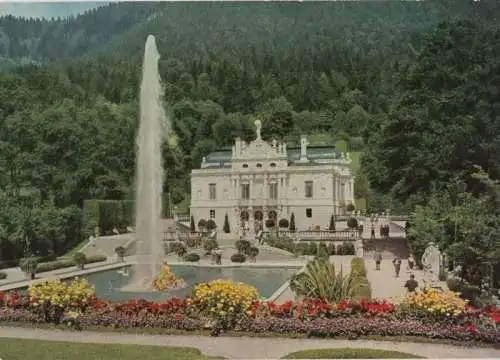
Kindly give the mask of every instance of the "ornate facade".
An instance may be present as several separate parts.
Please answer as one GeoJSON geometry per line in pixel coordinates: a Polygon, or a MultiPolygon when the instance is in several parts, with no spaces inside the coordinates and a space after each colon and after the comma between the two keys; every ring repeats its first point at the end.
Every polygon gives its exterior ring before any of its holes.
{"type": "Polygon", "coordinates": [[[309,146],[306,136],[301,136],[301,147],[289,147],[274,140],[269,144],[261,138],[261,122],[256,120],[256,139],[248,144],[237,138],[233,147],[214,152],[203,158],[201,168],[191,171],[191,204],[190,211],[196,223],[201,219],[214,220],[218,231],[222,231],[226,214],[229,220],[231,233],[236,235],[251,234],[261,229],[265,229],[265,221],[269,218],[274,218],[277,222],[283,218],[289,219],[294,213],[296,230],[327,229],[332,214],[344,214],[346,205],[354,202],[354,180],[349,167],[351,160],[348,154],[341,153],[333,146],[309,146]]]}

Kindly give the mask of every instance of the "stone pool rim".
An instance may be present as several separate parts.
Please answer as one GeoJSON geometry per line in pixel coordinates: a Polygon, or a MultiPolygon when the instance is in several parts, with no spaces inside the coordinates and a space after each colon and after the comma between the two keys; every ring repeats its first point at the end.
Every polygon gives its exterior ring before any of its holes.
{"type": "MultiPolygon", "coordinates": [[[[24,280],[8,283],[0,284],[0,292],[7,292],[26,289],[32,283],[38,283],[48,281],[54,279],[58,279],[63,280],[90,275],[113,270],[118,270],[127,267],[132,267],[137,262],[132,261],[128,262],[115,262],[101,265],[81,270],[72,270],[33,280],[24,280]]],[[[276,268],[297,269],[298,272],[304,266],[305,262],[290,263],[282,262],[244,263],[231,263],[218,265],[214,264],[187,263],[178,261],[180,262],[167,262],[169,266],[195,267],[202,268],[248,268],[271,269],[276,268]]]]}

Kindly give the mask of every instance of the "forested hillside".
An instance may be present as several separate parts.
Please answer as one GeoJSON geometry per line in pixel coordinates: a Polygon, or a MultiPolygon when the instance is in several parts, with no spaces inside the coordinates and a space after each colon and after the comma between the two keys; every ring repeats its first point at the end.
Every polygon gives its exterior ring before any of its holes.
{"type": "Polygon", "coordinates": [[[363,151],[363,165],[356,175],[356,196],[367,200],[368,207],[374,211],[422,202],[435,189],[462,175],[473,183],[472,173],[475,165],[480,165],[496,180],[499,174],[498,150],[499,45],[496,24],[500,9],[496,1],[386,2],[256,3],[126,3],[110,5],[67,20],[55,21],[28,20],[9,17],[0,18],[0,55],[10,71],[0,73],[0,190],[6,205],[0,211],[0,258],[18,257],[26,247],[26,237],[38,252],[58,252],[81,235],[70,232],[51,246],[55,226],[66,229],[68,222],[81,221],[80,205],[86,198],[123,199],[133,195],[134,151],[138,105],[137,99],[144,42],[148,33],[156,36],[161,57],[160,69],[165,88],[165,103],[178,139],[178,146],[165,145],[166,191],[181,209],[188,202],[189,172],[207,152],[230,144],[235,136],[252,137],[252,121],[257,117],[263,121],[263,136],[294,141],[301,132],[323,142],[346,141],[348,151],[363,151]],[[52,225],[43,227],[49,217],[52,225]],[[38,65],[15,66],[30,62],[38,65]]]}

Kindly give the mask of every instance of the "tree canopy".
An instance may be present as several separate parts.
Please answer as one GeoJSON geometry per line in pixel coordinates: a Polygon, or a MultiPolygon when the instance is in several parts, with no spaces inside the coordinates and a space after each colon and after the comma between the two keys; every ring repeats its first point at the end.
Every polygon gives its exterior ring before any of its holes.
{"type": "MultiPolygon", "coordinates": [[[[294,142],[304,132],[320,144],[335,143],[362,158],[362,169],[355,169],[355,191],[373,211],[418,204],[417,215],[424,220],[441,213],[435,209],[454,207],[443,194],[457,178],[467,183],[467,211],[478,210],[490,188],[475,176],[479,165],[493,182],[499,179],[500,124],[499,120],[500,54],[498,20],[500,9],[496,2],[450,1],[417,2],[231,3],[127,3],[111,4],[68,19],[47,20],[0,17],[0,85],[0,193],[5,204],[0,210],[0,260],[17,258],[29,247],[31,252],[42,254],[60,253],[81,238],[82,202],[86,199],[125,199],[134,195],[135,144],[138,110],[138,92],[144,43],[148,34],[155,34],[161,56],[159,66],[165,92],[165,107],[178,141],[168,141],[163,147],[166,176],[164,189],[177,205],[189,203],[189,174],[209,151],[231,145],[233,138],[252,139],[254,118],[263,120],[262,137],[294,142]]],[[[430,222],[427,228],[439,237],[440,226],[430,222]]]]}

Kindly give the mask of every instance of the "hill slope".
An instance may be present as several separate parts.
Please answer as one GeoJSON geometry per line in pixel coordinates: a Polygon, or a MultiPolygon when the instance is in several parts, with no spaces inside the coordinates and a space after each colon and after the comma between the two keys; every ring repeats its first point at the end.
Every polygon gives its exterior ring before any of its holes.
{"type": "Polygon", "coordinates": [[[500,11],[496,2],[484,3],[446,1],[406,2],[377,2],[318,2],[286,3],[220,2],[118,3],[92,10],[74,18],[53,21],[29,19],[18,19],[11,16],[0,18],[0,57],[15,59],[29,59],[33,61],[54,60],[99,52],[108,53],[112,51],[128,55],[140,53],[147,34],[157,35],[160,50],[170,57],[189,58],[193,56],[239,56],[243,61],[255,51],[294,47],[297,51],[327,38],[331,43],[346,46],[363,46],[364,54],[383,49],[388,52],[401,35],[420,30],[452,16],[482,19],[493,23],[500,11]]]}

